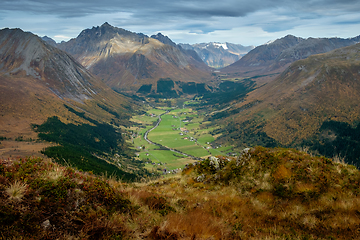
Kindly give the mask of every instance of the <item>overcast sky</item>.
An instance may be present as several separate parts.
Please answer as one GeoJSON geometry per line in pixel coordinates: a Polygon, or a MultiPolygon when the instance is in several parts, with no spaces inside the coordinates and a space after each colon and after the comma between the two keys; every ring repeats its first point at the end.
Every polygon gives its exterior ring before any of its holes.
{"type": "Polygon", "coordinates": [[[89,0],[0,0],[0,28],[20,28],[25,31],[29,31],[41,36],[47,35],[57,41],[68,40],[75,37],[84,29],[102,25],[104,22],[131,31],[151,35],[159,32],[170,37],[175,43],[197,43],[214,41],[236,43],[244,45],[260,45],[269,41],[291,34],[300,37],[337,37],[346,38],[360,35],[360,0],[354,0],[217,0],[89,0]]]}

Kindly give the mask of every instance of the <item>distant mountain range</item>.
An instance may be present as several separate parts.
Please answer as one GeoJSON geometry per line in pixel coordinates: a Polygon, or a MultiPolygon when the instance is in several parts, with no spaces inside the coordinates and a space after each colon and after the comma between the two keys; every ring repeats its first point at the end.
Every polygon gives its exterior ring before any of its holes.
{"type": "Polygon", "coordinates": [[[58,44],[59,48],[69,53],[90,71],[101,79],[109,86],[116,90],[136,92],[144,85],[152,85],[151,91],[155,93],[157,88],[157,80],[164,79],[170,78],[172,81],[204,83],[211,79],[211,72],[209,67],[205,64],[195,55],[185,51],[173,44],[171,40],[160,34],[150,37],[140,33],[138,34],[120,28],[116,28],[106,23],[99,27],[95,27],[82,31],[77,38],[58,44]]]}
{"type": "Polygon", "coordinates": [[[187,44],[179,44],[182,48],[194,50],[207,65],[214,68],[222,68],[227,66],[239,60],[243,56],[247,54],[248,52],[254,48],[254,46],[243,46],[239,44],[226,43],[208,42],[210,43],[191,44],[193,45],[187,44]]]}
{"type": "Polygon", "coordinates": [[[257,47],[252,50],[238,61],[222,69],[221,72],[226,73],[231,73],[241,77],[247,77],[262,76],[276,73],[278,74],[285,70],[290,64],[298,60],[304,59],[312,55],[328,52],[335,49],[355,44],[360,41],[360,36],[346,39],[338,38],[308,38],[306,39],[289,35],[284,37],[257,47]]]}
{"type": "MultiPolygon", "coordinates": [[[[55,45],[59,48],[67,52],[95,75],[101,79],[109,86],[118,91],[133,93],[137,92],[142,94],[154,96],[161,94],[157,90],[159,80],[167,79],[173,81],[171,91],[176,91],[175,97],[185,93],[182,89],[184,85],[205,84],[216,87],[216,81],[209,66],[220,69],[221,74],[226,73],[230,77],[255,78],[260,85],[273,79],[283,71],[293,62],[315,54],[324,53],[338,48],[355,44],[359,41],[360,37],[346,39],[336,38],[301,38],[290,35],[284,37],[257,47],[250,46],[246,47],[237,44],[212,42],[191,45],[187,44],[176,44],[169,38],[159,33],[150,37],[140,33],[135,33],[104,23],[102,26],[84,30],[75,39],[55,45]]],[[[42,39],[53,45],[53,41],[46,36],[42,39]]]]}

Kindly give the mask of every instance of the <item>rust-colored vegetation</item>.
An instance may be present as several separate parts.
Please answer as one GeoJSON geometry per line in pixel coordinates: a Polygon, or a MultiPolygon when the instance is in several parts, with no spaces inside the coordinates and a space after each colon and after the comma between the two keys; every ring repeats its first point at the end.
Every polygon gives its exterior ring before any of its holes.
{"type": "Polygon", "coordinates": [[[232,158],[218,156],[187,166],[182,174],[145,183],[124,184],[113,179],[101,178],[37,158],[2,160],[0,167],[0,239],[170,239],[356,239],[360,237],[359,229],[360,223],[360,173],[355,167],[323,157],[315,157],[303,152],[291,149],[273,149],[257,147],[250,149],[245,149],[240,157],[232,158]]]}

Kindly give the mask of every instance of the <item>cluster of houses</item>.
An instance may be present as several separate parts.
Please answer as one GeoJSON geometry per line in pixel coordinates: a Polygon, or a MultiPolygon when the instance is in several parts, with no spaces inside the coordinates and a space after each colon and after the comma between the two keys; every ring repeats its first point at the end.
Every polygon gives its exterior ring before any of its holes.
{"type": "Polygon", "coordinates": [[[192,137],[185,137],[182,139],[187,140],[188,140],[192,142],[195,141],[196,143],[196,139],[192,137]]]}
{"type": "Polygon", "coordinates": [[[179,130],[182,132],[178,134],[181,134],[179,135],[184,134],[182,135],[189,133],[189,131],[185,128],[180,128],[179,130]]]}

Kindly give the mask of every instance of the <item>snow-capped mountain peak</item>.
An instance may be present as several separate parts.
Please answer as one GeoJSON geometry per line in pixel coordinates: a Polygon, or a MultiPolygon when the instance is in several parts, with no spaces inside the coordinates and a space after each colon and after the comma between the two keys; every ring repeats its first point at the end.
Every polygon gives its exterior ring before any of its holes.
{"type": "Polygon", "coordinates": [[[213,42],[215,43],[212,43],[215,47],[220,48],[221,46],[224,50],[228,50],[227,44],[225,43],[219,43],[213,42]]]}
{"type": "Polygon", "coordinates": [[[185,49],[191,49],[195,51],[199,56],[208,66],[216,68],[221,68],[233,63],[239,60],[243,56],[255,47],[251,46],[243,46],[239,44],[234,44],[226,42],[225,43],[213,42],[208,43],[200,43],[191,45],[187,44],[180,44],[181,47],[185,49]]]}

